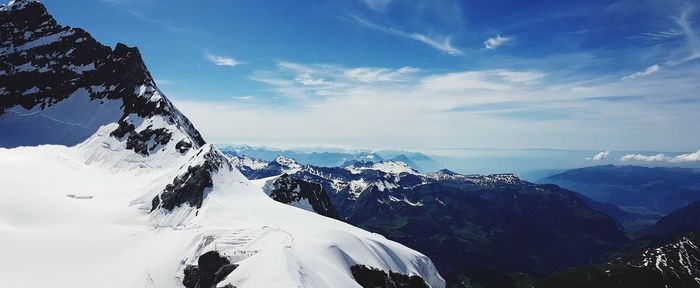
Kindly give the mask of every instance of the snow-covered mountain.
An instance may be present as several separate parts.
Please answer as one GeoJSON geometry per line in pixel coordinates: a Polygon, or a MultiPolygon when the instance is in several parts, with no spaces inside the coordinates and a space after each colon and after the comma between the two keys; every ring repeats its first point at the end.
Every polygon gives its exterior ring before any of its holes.
{"type": "MultiPolygon", "coordinates": [[[[284,179],[290,178],[297,182],[306,182],[308,186],[320,185],[323,191],[308,194],[327,194],[338,210],[340,218],[354,225],[382,234],[427,254],[444,273],[463,269],[486,268],[512,272],[549,272],[574,266],[591,264],[603,259],[605,253],[626,242],[626,237],[611,218],[591,208],[575,193],[553,185],[539,185],[522,180],[514,174],[465,175],[446,170],[422,174],[400,161],[358,162],[346,167],[320,167],[309,165],[300,165],[290,159],[285,160],[290,166],[280,165],[279,161],[273,161],[265,166],[262,161],[239,156],[233,164],[251,178],[266,177],[254,181],[270,194],[271,188],[280,179],[269,175],[285,175],[284,179]],[[247,167],[246,163],[257,163],[247,167]]],[[[275,194],[292,198],[301,192],[278,185],[275,194]]],[[[316,208],[294,202],[281,201],[319,213],[316,208]]]]}
{"type": "Polygon", "coordinates": [[[444,168],[442,164],[426,154],[415,152],[388,150],[351,150],[335,148],[323,148],[319,147],[313,148],[279,149],[274,148],[258,147],[254,147],[247,145],[223,145],[219,147],[225,153],[238,156],[246,156],[267,161],[273,161],[276,157],[281,156],[295,159],[299,164],[323,167],[339,167],[351,165],[357,163],[371,162],[375,163],[390,160],[394,160],[400,162],[404,162],[414,169],[423,172],[435,171],[444,168]]]}
{"type": "MultiPolygon", "coordinates": [[[[238,171],[227,156],[205,141],[193,126],[160,91],[143,63],[138,49],[119,44],[114,48],[103,46],[82,29],[59,25],[39,2],[28,0],[12,1],[0,9],[0,148],[0,195],[0,280],[5,287],[359,287],[368,271],[379,271],[392,281],[398,274],[433,287],[444,287],[444,282],[427,256],[380,236],[341,222],[274,201],[238,171]]],[[[287,167],[293,163],[279,162],[287,167]]]]}

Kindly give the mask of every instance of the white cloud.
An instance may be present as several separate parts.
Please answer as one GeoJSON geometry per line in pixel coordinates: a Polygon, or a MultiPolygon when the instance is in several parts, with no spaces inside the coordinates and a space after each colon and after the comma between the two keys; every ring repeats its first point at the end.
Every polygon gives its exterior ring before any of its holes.
{"type": "Polygon", "coordinates": [[[682,10],[680,15],[674,18],[679,30],[671,30],[664,34],[659,35],[669,35],[669,38],[680,36],[684,37],[686,41],[686,47],[677,47],[681,49],[671,49],[673,53],[672,56],[677,59],[664,62],[665,66],[674,66],[698,59],[700,59],[700,38],[695,30],[691,19],[692,15],[695,11],[695,7],[691,5],[686,5],[682,10]]]}
{"type": "Polygon", "coordinates": [[[211,62],[218,66],[225,66],[232,67],[242,64],[233,58],[215,55],[207,52],[206,54],[205,52],[205,58],[211,62]]]}
{"type": "Polygon", "coordinates": [[[435,75],[422,79],[422,87],[428,89],[438,91],[448,91],[471,90],[490,90],[501,91],[508,90],[509,86],[505,85],[489,80],[489,74],[477,71],[468,71],[466,72],[459,72],[435,75]]]}
{"type": "Polygon", "coordinates": [[[513,37],[503,37],[499,35],[495,35],[497,36],[490,38],[483,42],[486,49],[495,49],[504,44],[511,41],[513,37]]]}
{"type": "Polygon", "coordinates": [[[586,160],[599,161],[605,160],[609,155],[610,153],[610,151],[602,151],[591,157],[587,157],[585,158],[586,160]]]}
{"type": "Polygon", "coordinates": [[[350,18],[355,22],[372,29],[397,36],[411,39],[422,42],[438,50],[453,56],[458,56],[464,53],[460,50],[452,45],[450,37],[441,37],[439,40],[438,37],[431,37],[418,33],[411,33],[390,27],[382,26],[371,22],[365,19],[355,16],[350,18]]]}
{"type": "Polygon", "coordinates": [[[666,162],[670,160],[672,158],[665,156],[665,154],[648,155],[636,154],[628,154],[623,156],[619,159],[622,161],[627,161],[648,162],[666,162]]]}
{"type": "Polygon", "coordinates": [[[402,32],[401,35],[406,35],[410,38],[427,44],[439,50],[451,55],[457,56],[463,54],[462,51],[452,46],[450,38],[445,38],[441,40],[433,39],[421,34],[414,33],[409,35],[402,32]]]}
{"type": "Polygon", "coordinates": [[[632,150],[678,150],[680,146],[696,142],[700,127],[687,123],[700,121],[696,104],[663,104],[658,101],[684,100],[700,88],[700,83],[693,80],[700,76],[700,71],[689,66],[680,66],[640,83],[606,78],[562,77],[558,71],[522,70],[513,69],[438,71],[404,67],[352,67],[329,63],[280,62],[276,68],[254,73],[251,78],[262,85],[254,101],[231,101],[229,114],[213,116],[203,104],[194,120],[210,118],[211,131],[220,138],[231,137],[234,127],[242,130],[243,124],[227,127],[217,124],[235,121],[240,113],[260,121],[259,130],[241,135],[241,141],[256,138],[262,142],[264,135],[279,135],[278,139],[330,143],[366,141],[352,144],[393,145],[400,143],[433,147],[451,143],[467,146],[504,147],[549,147],[577,149],[589,149],[603,145],[632,150]],[[416,138],[394,127],[408,127],[427,132],[429,136],[416,138]],[[600,96],[631,95],[631,100],[611,101],[589,100],[600,96]],[[287,123],[307,128],[282,131],[277,123],[287,123]],[[453,123],[468,123],[469,133],[453,123]],[[378,129],[376,123],[384,123],[388,126],[378,129]],[[278,112],[287,109],[289,115],[278,112]],[[640,117],[639,111],[645,111],[644,117],[640,117]],[[351,139],[348,135],[362,135],[351,139]],[[663,94],[663,99],[653,97],[663,94]],[[318,119],[323,123],[312,123],[318,119]]]}
{"type": "Polygon", "coordinates": [[[632,36],[629,38],[633,38],[644,39],[654,41],[661,41],[678,37],[684,35],[682,30],[676,29],[669,29],[669,30],[657,32],[650,32],[642,33],[638,35],[632,36]]]}
{"type": "Polygon", "coordinates": [[[686,6],[681,13],[681,14],[676,20],[678,25],[681,29],[687,41],[688,48],[690,52],[688,56],[677,63],[673,63],[674,65],[683,63],[694,60],[700,58],[700,39],[697,34],[693,27],[692,23],[690,19],[695,9],[693,6],[686,6]]]}
{"type": "Polygon", "coordinates": [[[303,84],[303,85],[310,86],[315,86],[327,84],[327,82],[322,78],[315,78],[310,75],[311,74],[305,73],[304,73],[297,75],[295,78],[296,81],[303,84]]]}
{"type": "Polygon", "coordinates": [[[532,84],[543,77],[545,74],[533,71],[490,70],[481,70],[477,71],[468,71],[434,75],[424,78],[421,85],[425,88],[441,91],[454,90],[486,90],[501,91],[512,90],[516,88],[513,84],[532,84]]]}
{"type": "Polygon", "coordinates": [[[386,6],[392,2],[392,0],[363,0],[363,1],[370,9],[379,11],[383,11],[386,7],[386,6]]]}
{"type": "Polygon", "coordinates": [[[521,83],[528,84],[535,83],[546,75],[544,73],[529,71],[516,71],[502,70],[497,72],[497,75],[508,81],[517,83],[521,83]]]}
{"type": "Polygon", "coordinates": [[[672,162],[676,163],[683,162],[700,162],[700,150],[697,151],[692,153],[682,154],[674,157],[669,161],[672,162]]]}
{"type": "Polygon", "coordinates": [[[323,68],[319,67],[313,67],[313,65],[306,65],[297,63],[289,62],[282,61],[277,64],[279,68],[292,71],[299,73],[311,74],[316,73],[321,69],[323,68]]]}
{"type": "Polygon", "coordinates": [[[633,79],[643,77],[650,75],[659,71],[660,69],[659,65],[655,64],[646,68],[644,71],[636,72],[626,76],[622,77],[622,80],[633,79]]]}
{"type": "Polygon", "coordinates": [[[420,70],[416,68],[407,66],[397,69],[382,68],[368,67],[362,67],[349,69],[345,70],[344,74],[346,78],[357,80],[357,81],[370,83],[375,82],[380,82],[401,81],[405,80],[405,76],[412,74],[420,70]]]}
{"type": "MultiPolygon", "coordinates": [[[[278,67],[285,72],[291,72],[294,76],[294,80],[306,86],[319,86],[323,85],[330,86],[347,86],[346,83],[355,81],[365,83],[388,82],[398,82],[407,80],[412,75],[420,71],[419,69],[409,66],[398,68],[372,67],[358,67],[348,68],[340,65],[320,64],[302,64],[290,62],[279,62],[278,67]]],[[[286,85],[287,83],[281,83],[286,85]]]]}
{"type": "Polygon", "coordinates": [[[353,90],[365,86],[372,88],[376,86],[393,86],[414,78],[420,70],[414,67],[408,66],[398,68],[376,67],[348,67],[330,64],[304,64],[284,61],[278,63],[278,71],[257,71],[250,79],[272,86],[269,91],[274,91],[280,96],[302,100],[312,100],[314,96],[334,96],[343,95],[353,90]]]}
{"type": "Polygon", "coordinates": [[[273,86],[290,86],[294,84],[294,82],[290,80],[280,78],[276,78],[276,76],[274,75],[267,75],[267,73],[259,73],[250,77],[250,79],[259,82],[267,84],[273,86]]]}
{"type": "Polygon", "coordinates": [[[621,158],[622,161],[628,161],[651,162],[666,162],[673,163],[696,162],[700,162],[700,150],[691,153],[681,154],[673,157],[667,156],[664,154],[650,155],[634,154],[630,154],[626,155],[621,158]]]}
{"type": "Polygon", "coordinates": [[[243,95],[245,96],[232,96],[231,98],[236,100],[247,101],[255,99],[255,97],[253,96],[247,95],[243,95]]]}

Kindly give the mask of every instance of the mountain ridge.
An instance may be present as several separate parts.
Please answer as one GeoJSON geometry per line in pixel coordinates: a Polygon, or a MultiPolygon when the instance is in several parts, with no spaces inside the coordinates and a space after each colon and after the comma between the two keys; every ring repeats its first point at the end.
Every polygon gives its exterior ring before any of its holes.
{"type": "Polygon", "coordinates": [[[556,184],[583,194],[595,200],[605,203],[613,204],[624,209],[643,209],[650,213],[664,214],[689,204],[694,201],[700,200],[700,170],[689,168],[659,167],[645,167],[628,165],[624,166],[608,165],[602,165],[569,170],[545,178],[537,182],[556,184]]]}
{"type": "Polygon", "coordinates": [[[0,28],[3,32],[0,45],[0,100],[0,137],[0,148],[0,165],[0,180],[11,193],[0,193],[0,246],[17,248],[7,252],[0,262],[0,277],[5,285],[16,287],[72,286],[77,287],[170,287],[195,283],[231,287],[355,287],[359,285],[350,267],[360,265],[421,280],[433,287],[444,287],[444,282],[429,258],[396,242],[338,221],[275,202],[244,177],[215,146],[206,143],[194,126],[174,106],[156,86],[137,49],[118,44],[113,49],[102,45],[82,29],[60,26],[38,1],[12,1],[0,11],[0,28]],[[37,276],[35,262],[28,259],[38,259],[50,267],[37,276]]]}
{"type": "Polygon", "coordinates": [[[341,218],[350,223],[384,235],[429,254],[443,272],[470,267],[498,268],[507,271],[545,272],[577,265],[591,264],[606,252],[628,241],[613,220],[602,213],[588,207],[576,193],[551,185],[538,185],[522,180],[513,174],[505,173],[489,175],[462,175],[446,169],[431,173],[423,174],[391,161],[343,167],[318,167],[305,164],[291,172],[290,166],[264,165],[264,161],[236,155],[234,163],[246,176],[270,183],[275,181],[275,175],[286,173],[297,179],[320,184],[338,210],[341,218]],[[556,249],[562,249],[560,254],[551,251],[556,249]],[[580,251],[580,253],[563,252],[571,250],[580,251]],[[565,253],[568,257],[556,257],[565,253]],[[255,162],[255,166],[245,166],[255,162]]]}

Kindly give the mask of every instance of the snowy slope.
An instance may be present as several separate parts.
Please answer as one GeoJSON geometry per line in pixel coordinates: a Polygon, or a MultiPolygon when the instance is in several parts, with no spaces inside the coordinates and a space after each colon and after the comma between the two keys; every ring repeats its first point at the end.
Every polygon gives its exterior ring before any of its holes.
{"type": "Polygon", "coordinates": [[[353,278],[350,267],[356,264],[422,277],[431,287],[444,287],[444,281],[426,256],[381,236],[326,217],[275,202],[231,165],[227,158],[214,147],[205,143],[191,124],[159,91],[135,49],[120,45],[113,49],[101,46],[84,31],[57,25],[40,3],[25,0],[12,2],[0,9],[0,27],[18,35],[39,35],[40,42],[50,44],[76,32],[80,37],[59,45],[39,45],[31,39],[3,39],[0,58],[4,71],[0,120],[0,138],[13,140],[3,144],[7,147],[47,144],[78,144],[74,146],[46,145],[0,149],[0,256],[0,277],[3,287],[183,287],[185,270],[198,263],[200,255],[216,250],[230,262],[239,265],[217,286],[254,287],[360,287],[353,278]],[[15,62],[58,55],[75,43],[93,43],[78,49],[101,51],[94,59],[79,59],[68,54],[68,59],[51,59],[48,66],[35,65],[58,71],[50,80],[30,73],[46,73],[41,68],[23,72],[15,62]],[[37,30],[23,31],[10,27],[18,24],[8,20],[20,18],[38,20],[37,30]],[[57,136],[68,135],[70,141],[52,136],[38,135],[47,126],[58,131],[57,136]],[[77,78],[59,94],[48,88],[77,78]],[[68,68],[87,62],[95,64],[84,69],[68,68]],[[75,71],[98,74],[85,77],[75,71]],[[103,78],[101,72],[111,73],[111,77],[103,78]]]}
{"type": "Polygon", "coordinates": [[[144,159],[139,163],[126,163],[122,166],[88,161],[86,155],[107,154],[86,145],[75,148],[60,146],[47,146],[0,149],[0,181],[5,187],[0,204],[0,249],[5,257],[0,260],[0,277],[6,287],[90,287],[98,283],[103,287],[179,287],[185,263],[192,263],[200,255],[209,250],[216,250],[235,259],[241,265],[224,281],[240,287],[359,287],[350,274],[349,265],[361,264],[401,273],[421,276],[435,288],[445,285],[427,257],[382,237],[331,219],[275,202],[234,169],[224,169],[213,177],[214,185],[200,209],[184,206],[171,211],[161,210],[150,213],[150,198],[179,173],[177,164],[171,169],[148,167],[152,159],[144,159]],[[37,262],[52,269],[42,269],[40,277],[35,277],[37,262]]]}

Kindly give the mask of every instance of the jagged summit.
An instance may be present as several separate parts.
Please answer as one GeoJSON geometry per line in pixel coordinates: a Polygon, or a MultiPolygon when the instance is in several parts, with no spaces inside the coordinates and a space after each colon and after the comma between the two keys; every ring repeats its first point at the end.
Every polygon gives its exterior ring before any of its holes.
{"type": "Polygon", "coordinates": [[[24,9],[28,4],[34,3],[38,3],[40,1],[34,0],[12,0],[5,4],[0,4],[0,12],[16,10],[24,9]]]}
{"type": "Polygon", "coordinates": [[[295,159],[291,158],[287,158],[281,155],[279,155],[275,158],[274,162],[278,163],[278,164],[287,166],[298,165],[297,161],[295,159]]]}
{"type": "Polygon", "coordinates": [[[145,65],[138,49],[119,43],[113,48],[102,45],[87,32],[79,28],[59,25],[42,4],[36,1],[16,1],[4,6],[0,14],[0,34],[10,36],[3,37],[0,43],[0,88],[0,135],[20,135],[24,137],[0,137],[0,146],[9,147],[44,144],[74,145],[82,142],[95,133],[100,126],[115,122],[120,125],[109,135],[127,142],[129,148],[145,156],[153,152],[157,145],[148,142],[164,144],[170,141],[181,142],[179,151],[191,147],[198,148],[206,142],[186,117],[179,112],[157,87],[145,65]],[[84,113],[85,110],[94,110],[98,113],[84,113]]]}
{"type": "Polygon", "coordinates": [[[156,86],[137,49],[119,43],[113,48],[102,45],[82,29],[59,25],[39,2],[21,1],[4,6],[0,13],[0,148],[0,182],[9,193],[0,193],[0,247],[12,247],[0,262],[0,271],[12,271],[1,275],[3,286],[14,287],[251,287],[358,287],[350,267],[360,265],[422,279],[432,287],[444,287],[444,281],[426,256],[381,236],[335,220],[277,203],[235,169],[227,156],[205,141],[186,117],[180,113],[156,86]],[[40,259],[47,269],[37,272],[35,263],[21,259],[40,259]]]}
{"type": "Polygon", "coordinates": [[[453,171],[446,168],[444,169],[439,170],[435,173],[439,174],[452,175],[458,174],[457,173],[453,171]]]}
{"type": "Polygon", "coordinates": [[[409,165],[404,162],[392,160],[387,161],[373,162],[368,162],[358,163],[348,166],[347,169],[354,173],[359,173],[363,170],[374,170],[384,172],[384,173],[395,174],[405,173],[410,174],[418,174],[418,172],[409,165]]]}

